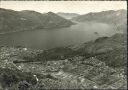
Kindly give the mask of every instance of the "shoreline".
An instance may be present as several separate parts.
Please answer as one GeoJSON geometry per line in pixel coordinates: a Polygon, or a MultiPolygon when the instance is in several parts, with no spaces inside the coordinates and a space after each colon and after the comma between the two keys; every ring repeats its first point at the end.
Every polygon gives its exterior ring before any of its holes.
{"type": "MultiPolygon", "coordinates": [[[[38,30],[42,30],[40,29],[35,29],[37,28],[33,29],[29,29],[23,30],[19,30],[8,32],[6,32],[0,33],[0,35],[9,34],[19,32],[27,31],[31,31],[36,30],[34,29],[38,30]]],[[[45,30],[51,29],[54,29],[65,28],[71,27],[73,25],[71,25],[66,27],[62,27],[54,28],[55,27],[51,28],[41,28],[45,30]]]]}
{"type": "MultiPolygon", "coordinates": [[[[13,32],[8,32],[0,33],[0,35],[8,34],[18,32],[22,32],[20,31],[11,31],[13,32]]],[[[24,31],[26,30],[21,30],[24,31]]],[[[27,29],[27,31],[28,31],[28,30],[27,29]]]]}
{"type": "MultiPolygon", "coordinates": [[[[13,33],[26,31],[31,31],[29,30],[15,30],[17,31],[6,32],[0,33],[0,35],[13,33]]],[[[33,30],[35,29],[30,29],[33,30]]]]}

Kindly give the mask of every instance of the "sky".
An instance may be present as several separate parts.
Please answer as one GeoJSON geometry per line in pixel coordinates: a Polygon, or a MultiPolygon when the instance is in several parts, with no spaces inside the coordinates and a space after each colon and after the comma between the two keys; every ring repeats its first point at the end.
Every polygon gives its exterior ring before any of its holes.
{"type": "Polygon", "coordinates": [[[18,11],[25,10],[33,10],[41,13],[45,13],[51,11],[55,13],[59,12],[72,13],[85,14],[91,12],[98,12],[103,11],[112,10],[127,9],[127,5],[126,1],[0,1],[0,8],[10,9],[18,11]]]}

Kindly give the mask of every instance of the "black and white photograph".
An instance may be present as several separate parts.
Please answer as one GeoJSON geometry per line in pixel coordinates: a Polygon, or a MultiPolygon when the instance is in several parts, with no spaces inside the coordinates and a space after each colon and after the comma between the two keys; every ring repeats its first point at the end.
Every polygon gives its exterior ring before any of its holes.
{"type": "Polygon", "coordinates": [[[127,90],[127,1],[123,1],[119,0],[115,1],[110,0],[110,1],[83,0],[55,0],[34,0],[36,1],[28,0],[0,0],[0,90],[33,90],[56,89],[54,90],[64,89],[95,90],[110,90],[114,89],[119,90],[127,90]]]}

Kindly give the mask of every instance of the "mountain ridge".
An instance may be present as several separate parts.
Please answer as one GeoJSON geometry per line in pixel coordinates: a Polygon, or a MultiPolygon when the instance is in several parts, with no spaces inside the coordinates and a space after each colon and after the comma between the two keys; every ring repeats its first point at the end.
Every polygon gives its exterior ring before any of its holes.
{"type": "Polygon", "coordinates": [[[44,14],[34,11],[26,10],[20,11],[16,11],[8,9],[0,9],[0,32],[4,32],[19,31],[27,30],[40,29],[44,29],[57,28],[68,27],[74,24],[72,21],[62,18],[64,17],[58,16],[58,15],[51,12],[46,13],[48,14],[44,14]]]}
{"type": "Polygon", "coordinates": [[[116,28],[117,31],[123,31],[125,34],[127,31],[127,11],[124,9],[120,9],[122,10],[111,10],[107,11],[95,12],[93,14],[93,12],[86,14],[77,16],[77,17],[72,18],[73,21],[82,22],[90,21],[93,22],[97,22],[106,23],[112,25],[116,28]]]}

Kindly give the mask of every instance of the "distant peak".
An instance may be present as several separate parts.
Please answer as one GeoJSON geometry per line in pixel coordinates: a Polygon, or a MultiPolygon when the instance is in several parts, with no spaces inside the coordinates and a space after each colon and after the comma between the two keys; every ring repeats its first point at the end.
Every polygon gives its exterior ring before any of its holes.
{"type": "Polygon", "coordinates": [[[23,10],[20,12],[29,12],[33,13],[34,12],[35,13],[37,11],[31,10],[23,10]]]}
{"type": "Polygon", "coordinates": [[[20,12],[32,14],[42,14],[42,13],[32,10],[24,10],[20,11],[20,12]]]}
{"type": "Polygon", "coordinates": [[[54,14],[54,13],[50,11],[50,12],[47,13],[49,14],[54,14]]]}
{"type": "Polygon", "coordinates": [[[47,14],[46,12],[46,15],[53,16],[57,15],[56,14],[52,12],[48,12],[47,14]]]}

